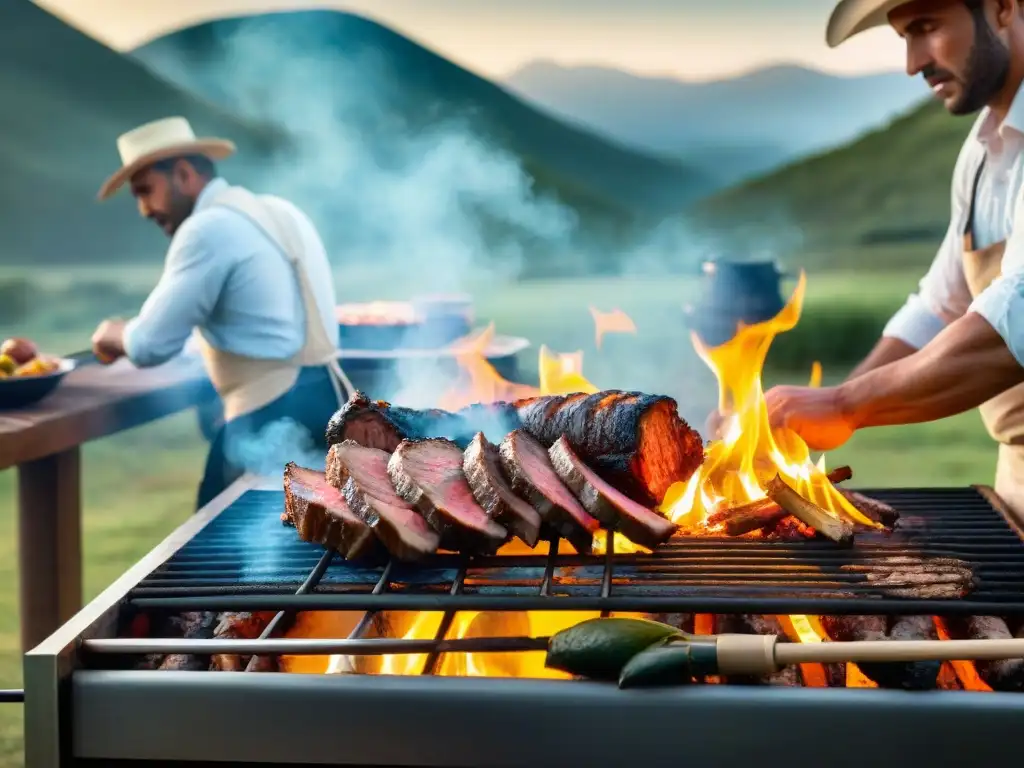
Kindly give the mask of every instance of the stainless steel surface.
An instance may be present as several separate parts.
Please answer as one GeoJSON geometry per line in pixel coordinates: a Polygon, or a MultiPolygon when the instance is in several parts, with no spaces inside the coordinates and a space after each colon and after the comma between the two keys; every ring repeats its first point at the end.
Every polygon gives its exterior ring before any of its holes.
{"type": "Polygon", "coordinates": [[[1024,721],[1024,696],[1011,694],[911,693],[897,691],[720,686],[630,691],[599,683],[461,678],[184,672],[85,672],[77,673],[72,680],[76,756],[94,758],[296,763],[424,768],[564,768],[571,764],[599,768],[755,765],[759,768],[789,768],[799,764],[842,768],[901,768],[1000,764],[1019,739],[1019,724],[1024,721]]]}
{"type": "Polygon", "coordinates": [[[24,711],[25,755],[27,768],[59,768],[71,754],[69,717],[65,705],[69,692],[67,688],[71,673],[77,665],[76,654],[80,640],[112,635],[112,623],[116,618],[118,605],[136,584],[190,540],[235,499],[251,488],[266,485],[266,481],[246,476],[234,484],[220,498],[219,503],[192,517],[52,635],[24,656],[23,669],[26,694],[24,711]]]}

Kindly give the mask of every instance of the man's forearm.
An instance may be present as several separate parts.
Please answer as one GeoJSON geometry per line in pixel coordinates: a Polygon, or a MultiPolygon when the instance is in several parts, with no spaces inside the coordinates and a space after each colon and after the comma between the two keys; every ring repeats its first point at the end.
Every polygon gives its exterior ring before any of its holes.
{"type": "Polygon", "coordinates": [[[933,421],[970,410],[1024,380],[1024,370],[994,328],[978,314],[971,312],[950,325],[921,350],[850,380],[839,386],[837,393],[841,407],[856,428],[933,421]]]}
{"type": "Polygon", "coordinates": [[[882,337],[863,361],[854,368],[847,377],[845,381],[850,381],[871,371],[902,359],[917,351],[913,346],[900,339],[892,337],[882,337]]]}

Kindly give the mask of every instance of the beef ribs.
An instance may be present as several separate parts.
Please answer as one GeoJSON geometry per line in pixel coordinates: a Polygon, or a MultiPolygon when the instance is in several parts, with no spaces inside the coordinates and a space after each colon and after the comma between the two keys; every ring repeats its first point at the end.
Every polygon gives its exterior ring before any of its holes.
{"type": "Polygon", "coordinates": [[[587,512],[608,528],[619,531],[631,541],[652,549],[668,540],[679,527],[659,514],[637,503],[612,487],[581,461],[563,435],[548,449],[552,465],[563,482],[571,489],[587,512]]]}
{"type": "MultiPolygon", "coordinates": [[[[889,618],[879,615],[857,616],[821,616],[821,623],[827,634],[833,641],[900,640],[937,639],[937,632],[931,616],[906,616],[889,618]]],[[[929,690],[935,688],[942,665],[937,661],[919,661],[915,662],[866,662],[857,664],[861,671],[882,688],[913,690],[929,690]]]]}
{"type": "Polygon", "coordinates": [[[509,403],[477,404],[454,413],[440,410],[417,410],[393,406],[383,401],[371,401],[358,392],[331,418],[326,435],[329,446],[350,439],[367,446],[392,452],[402,439],[448,438],[464,449],[478,432],[503,435],[522,427],[549,449],[563,434],[576,454],[607,482],[643,504],[658,505],[673,482],[686,482],[703,462],[704,452],[701,436],[679,417],[676,401],[664,396],[610,390],[597,393],[533,397],[509,403]]]}
{"type": "Polygon", "coordinates": [[[490,518],[504,526],[529,546],[535,546],[539,538],[541,522],[538,512],[528,503],[514,492],[502,466],[498,448],[479,431],[463,453],[463,470],[475,498],[490,518]]]}
{"type": "Polygon", "coordinates": [[[285,514],[295,526],[300,538],[337,551],[347,559],[357,559],[371,553],[376,549],[377,541],[368,525],[351,511],[339,488],[329,484],[325,473],[301,467],[291,462],[286,465],[284,474],[285,514]]]}
{"type": "Polygon", "coordinates": [[[346,479],[342,489],[342,493],[352,512],[366,524],[394,557],[401,560],[417,560],[436,551],[439,544],[439,536],[416,511],[396,493],[389,477],[387,468],[390,454],[382,450],[361,446],[351,440],[332,446],[333,460],[341,465],[346,479]]]}
{"type": "Polygon", "coordinates": [[[524,430],[513,430],[501,443],[499,453],[503,466],[515,492],[530,503],[539,514],[542,520],[568,541],[579,554],[588,554],[592,551],[594,534],[599,528],[598,521],[588,514],[558,476],[544,447],[524,430]]]}
{"type": "Polygon", "coordinates": [[[508,538],[507,530],[489,517],[476,500],[463,471],[463,452],[454,442],[439,437],[421,440],[405,440],[397,446],[387,465],[388,474],[398,495],[420,512],[434,530],[440,534],[442,547],[466,553],[493,554],[508,538]]]}

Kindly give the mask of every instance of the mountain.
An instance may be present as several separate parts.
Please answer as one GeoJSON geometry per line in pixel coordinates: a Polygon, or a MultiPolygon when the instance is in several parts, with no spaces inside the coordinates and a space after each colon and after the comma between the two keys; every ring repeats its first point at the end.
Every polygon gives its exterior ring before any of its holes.
{"type": "MultiPolygon", "coordinates": [[[[684,164],[626,148],[582,128],[571,126],[530,106],[499,87],[380,24],[349,13],[326,10],[273,13],[219,20],[184,29],[146,44],[133,52],[137,59],[161,75],[228,108],[252,116],[283,121],[297,132],[316,134],[330,155],[339,143],[379,163],[408,167],[411,158],[463,149],[481,160],[472,167],[452,167],[455,175],[482,173],[510,176],[514,164],[525,169],[529,185],[552,186],[600,206],[613,205],[638,215],[655,216],[667,215],[711,190],[710,178],[684,164]]],[[[448,180],[436,178],[437,186],[445,188],[448,180]]],[[[352,162],[340,163],[352,171],[352,162]]]]}
{"type": "Polygon", "coordinates": [[[593,66],[565,67],[545,60],[525,65],[505,79],[505,86],[533,103],[632,147],[685,159],[714,174],[719,181],[730,182],[765,171],[806,154],[849,141],[866,130],[877,127],[926,96],[926,84],[898,72],[849,77],[833,75],[799,66],[772,66],[735,77],[702,82],[639,76],[614,69],[593,66]]]}
{"type": "Polygon", "coordinates": [[[951,175],[958,153],[974,119],[950,116],[938,102],[928,102],[882,127],[838,149],[802,160],[761,178],[710,197],[690,212],[693,221],[714,230],[733,232],[738,241],[766,243],[785,229],[798,232],[803,253],[818,253],[825,263],[845,248],[863,254],[867,246],[920,245],[933,252],[948,228],[951,175]]]}
{"type": "MultiPolygon", "coordinates": [[[[4,0],[0,5],[0,91],[3,95],[0,123],[0,264],[54,265],[120,261],[160,263],[168,241],[155,225],[141,220],[131,200],[116,199],[101,205],[95,201],[100,183],[120,164],[114,141],[118,135],[142,123],[172,114],[188,115],[197,132],[231,135],[251,157],[267,156],[280,142],[280,135],[254,121],[238,119],[226,111],[194,97],[158,77],[133,60],[112,51],[45,12],[28,0],[4,0]]],[[[237,167],[232,159],[224,167],[237,167]]]]}

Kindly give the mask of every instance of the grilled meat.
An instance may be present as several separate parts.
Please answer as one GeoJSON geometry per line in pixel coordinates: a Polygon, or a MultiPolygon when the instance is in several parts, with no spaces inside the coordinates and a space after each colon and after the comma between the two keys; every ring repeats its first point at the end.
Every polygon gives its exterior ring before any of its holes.
{"type": "Polygon", "coordinates": [[[414,507],[441,536],[441,547],[455,551],[492,554],[509,538],[507,530],[490,518],[476,500],[463,471],[463,452],[453,441],[439,438],[421,440],[405,440],[395,449],[387,465],[388,474],[399,496],[414,507]]]}
{"type": "Polygon", "coordinates": [[[440,544],[439,536],[415,510],[396,493],[388,474],[389,454],[382,450],[361,446],[351,440],[331,446],[332,460],[342,465],[346,479],[342,493],[352,512],[370,528],[393,556],[401,560],[416,560],[434,552],[440,544]]]}
{"type": "Polygon", "coordinates": [[[609,485],[580,460],[563,435],[548,449],[552,465],[560,478],[571,489],[588,513],[609,528],[617,530],[633,542],[652,549],[668,540],[679,527],[666,518],[635,502],[609,485]]]}
{"type": "Polygon", "coordinates": [[[598,521],[589,515],[560,479],[552,466],[548,453],[540,443],[523,430],[515,430],[505,437],[499,448],[499,454],[504,468],[516,493],[527,500],[538,512],[542,520],[564,538],[581,554],[591,553],[593,546],[593,537],[599,526],[598,521]]]}
{"type": "Polygon", "coordinates": [[[347,559],[358,559],[374,552],[378,544],[369,526],[351,511],[339,488],[329,484],[325,473],[300,467],[293,463],[287,463],[284,474],[285,514],[295,527],[302,541],[312,542],[337,551],[347,559]]]}
{"type": "Polygon", "coordinates": [[[504,403],[474,405],[455,413],[437,410],[412,410],[369,399],[357,392],[330,420],[326,435],[329,446],[347,440],[392,452],[402,439],[447,438],[464,448],[478,432],[499,436],[522,427],[548,448],[564,434],[572,449],[596,472],[617,489],[645,504],[657,505],[674,482],[688,480],[703,460],[703,446],[700,436],[679,417],[675,401],[667,397],[611,390],[589,395],[545,396],[504,403]]]}
{"type": "Polygon", "coordinates": [[[529,546],[535,546],[539,537],[541,521],[539,514],[530,504],[515,494],[502,466],[498,448],[486,438],[482,432],[478,432],[463,453],[463,470],[475,498],[491,519],[504,526],[529,546]]]}
{"type": "MultiPolygon", "coordinates": [[[[879,615],[863,616],[821,616],[821,622],[828,636],[835,641],[938,639],[933,619],[928,616],[908,616],[887,618],[879,615]]],[[[910,690],[929,690],[936,686],[941,666],[939,661],[919,661],[902,663],[858,663],[860,670],[880,687],[910,690]]]]}
{"type": "MultiPolygon", "coordinates": [[[[953,617],[942,619],[952,639],[1010,639],[1014,637],[1006,621],[996,616],[971,616],[969,617],[953,617]]],[[[1024,659],[1010,659],[973,662],[978,675],[988,686],[997,691],[1019,692],[1024,690],[1024,659]]]]}

